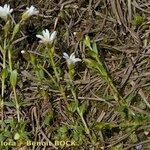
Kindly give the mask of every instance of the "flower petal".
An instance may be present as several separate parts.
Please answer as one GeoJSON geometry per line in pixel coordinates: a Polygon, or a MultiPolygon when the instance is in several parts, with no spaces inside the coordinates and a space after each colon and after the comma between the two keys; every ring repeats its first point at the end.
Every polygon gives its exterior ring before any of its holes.
{"type": "Polygon", "coordinates": [[[75,58],[74,60],[75,62],[82,61],[80,58],[75,58]]]}
{"type": "Polygon", "coordinates": [[[45,37],[48,41],[50,38],[50,34],[48,29],[46,29],[45,32],[45,37]]]}
{"type": "Polygon", "coordinates": [[[13,12],[13,8],[12,10],[11,8],[9,12],[12,13],[13,12]]]}
{"type": "Polygon", "coordinates": [[[65,60],[69,59],[69,55],[68,54],[64,52],[63,54],[63,58],[67,59],[65,60]]]}
{"type": "Polygon", "coordinates": [[[57,33],[56,31],[53,31],[50,37],[50,41],[53,42],[53,41],[56,37],[57,33]]]}
{"type": "Polygon", "coordinates": [[[70,59],[75,59],[75,53],[74,52],[70,55],[70,59]]]}
{"type": "Polygon", "coordinates": [[[44,40],[44,37],[41,35],[36,35],[36,37],[42,39],[40,40],[44,40]]]}

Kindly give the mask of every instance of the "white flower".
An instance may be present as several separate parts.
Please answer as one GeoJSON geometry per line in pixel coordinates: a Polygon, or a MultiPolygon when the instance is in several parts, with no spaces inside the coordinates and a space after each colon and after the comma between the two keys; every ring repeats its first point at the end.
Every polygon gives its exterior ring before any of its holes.
{"type": "Polygon", "coordinates": [[[27,11],[25,12],[29,15],[28,16],[36,15],[40,12],[33,6],[29,7],[31,8],[27,7],[27,11]]]}
{"type": "Polygon", "coordinates": [[[63,58],[65,58],[68,64],[76,64],[74,63],[78,62],[82,60],[78,58],[75,58],[75,53],[73,53],[69,56],[67,53],[63,53],[63,58]]]}
{"type": "Polygon", "coordinates": [[[30,17],[34,15],[36,15],[40,12],[33,6],[29,7],[31,8],[27,7],[27,10],[23,13],[22,18],[24,20],[25,20],[30,17]]]}
{"type": "Polygon", "coordinates": [[[49,44],[53,43],[53,42],[56,37],[57,33],[58,32],[54,31],[50,34],[49,30],[47,29],[42,31],[42,35],[36,35],[36,37],[41,39],[41,41],[39,42],[47,44],[48,42],[49,44]]]}
{"type": "Polygon", "coordinates": [[[0,17],[3,19],[7,20],[7,18],[13,11],[13,9],[10,9],[10,5],[5,4],[4,7],[0,6],[0,17]]]}

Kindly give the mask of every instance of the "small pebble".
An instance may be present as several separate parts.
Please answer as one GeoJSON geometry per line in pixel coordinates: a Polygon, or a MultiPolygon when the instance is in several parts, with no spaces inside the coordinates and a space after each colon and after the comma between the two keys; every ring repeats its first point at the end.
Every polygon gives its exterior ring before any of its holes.
{"type": "Polygon", "coordinates": [[[136,150],[141,150],[142,148],[142,144],[138,144],[135,146],[136,150]]]}
{"type": "Polygon", "coordinates": [[[24,54],[26,52],[23,50],[21,50],[21,53],[24,54]]]}

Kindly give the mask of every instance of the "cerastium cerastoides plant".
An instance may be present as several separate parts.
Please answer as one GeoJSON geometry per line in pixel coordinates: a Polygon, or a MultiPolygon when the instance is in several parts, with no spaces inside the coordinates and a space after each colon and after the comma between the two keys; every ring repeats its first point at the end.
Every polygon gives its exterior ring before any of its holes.
{"type": "Polygon", "coordinates": [[[116,110],[120,113],[121,117],[127,120],[130,119],[129,114],[130,114],[134,115],[131,109],[130,108],[130,101],[127,101],[129,100],[123,98],[119,91],[116,87],[107,70],[104,66],[104,65],[100,57],[99,58],[99,54],[96,42],[92,41],[91,41],[89,36],[85,36],[84,42],[86,46],[88,49],[88,58],[85,58],[84,60],[88,67],[89,67],[97,71],[97,72],[101,78],[101,79],[105,81],[109,87],[111,94],[113,98],[116,102],[116,110]]]}
{"type": "Polygon", "coordinates": [[[108,73],[108,72],[104,66],[104,65],[99,55],[97,46],[96,42],[90,40],[90,37],[86,35],[84,41],[85,44],[88,49],[88,58],[85,58],[84,60],[88,67],[94,69],[98,73],[102,80],[106,82],[111,92],[110,95],[112,95],[113,98],[116,102],[116,104],[118,111],[122,118],[127,118],[128,114],[127,112],[129,109],[129,105],[123,98],[114,84],[109,74],[108,73]]]}
{"type": "Polygon", "coordinates": [[[46,52],[47,53],[49,58],[49,62],[54,72],[54,76],[53,76],[41,65],[39,65],[40,68],[47,73],[50,78],[53,82],[54,84],[59,90],[62,95],[64,100],[67,106],[68,104],[67,99],[65,93],[64,87],[63,87],[61,83],[60,85],[60,69],[56,64],[54,59],[55,55],[54,41],[56,37],[57,33],[56,31],[53,31],[51,34],[48,29],[46,29],[42,31],[42,35],[38,34],[40,35],[36,35],[36,37],[40,39],[40,44],[41,42],[44,46],[44,48],[46,52]]]}
{"type": "Polygon", "coordinates": [[[2,6],[0,6],[0,18],[1,18],[3,22],[3,34],[1,35],[0,46],[0,50],[2,54],[2,67],[1,78],[1,82],[2,86],[1,87],[1,91],[0,106],[2,114],[1,113],[2,119],[3,121],[4,117],[4,105],[5,95],[5,91],[6,85],[5,87],[6,78],[10,77],[10,84],[11,84],[14,95],[16,110],[18,122],[20,122],[20,113],[19,111],[20,107],[18,101],[16,90],[17,80],[17,71],[14,67],[12,61],[13,42],[15,39],[16,34],[20,31],[21,26],[24,24],[27,19],[34,15],[37,15],[39,12],[36,8],[32,6],[29,8],[24,12],[23,13],[20,21],[16,24],[12,16],[10,15],[13,13],[13,9],[10,8],[10,5],[5,4],[2,8],[2,6]]]}
{"type": "Polygon", "coordinates": [[[67,72],[68,77],[69,81],[68,79],[68,84],[70,88],[74,101],[74,102],[71,104],[75,106],[73,111],[77,111],[80,117],[85,128],[85,131],[88,136],[89,134],[89,138],[90,138],[92,142],[92,138],[90,134],[90,131],[87,125],[83,116],[85,110],[85,106],[83,103],[80,107],[79,104],[78,97],[76,92],[76,88],[74,84],[73,83],[75,71],[74,66],[76,62],[78,62],[83,61],[79,58],[76,58],[75,55],[75,53],[73,53],[69,56],[67,53],[63,53],[63,58],[65,58],[67,62],[68,70],[68,74],[67,72]]]}
{"type": "Polygon", "coordinates": [[[123,99],[118,90],[114,84],[103,64],[99,56],[97,47],[96,43],[91,41],[89,37],[90,36],[86,36],[84,42],[86,46],[87,46],[89,51],[88,52],[88,53],[90,57],[83,60],[86,62],[87,66],[88,66],[96,70],[100,76],[108,85],[109,86],[114,99],[117,103],[118,104],[120,105],[118,106],[123,106],[123,108],[126,104],[125,100],[123,99]]]}
{"type": "Polygon", "coordinates": [[[78,97],[76,92],[76,88],[74,84],[73,83],[75,71],[74,64],[75,66],[75,63],[82,61],[80,58],[76,58],[75,55],[75,53],[73,53],[69,56],[68,54],[64,52],[63,54],[63,58],[65,58],[67,63],[68,70],[67,74],[68,80],[66,81],[67,87],[69,87],[70,90],[74,101],[70,103],[69,103],[65,92],[66,90],[66,86],[62,84],[61,83],[60,79],[62,78],[61,72],[61,68],[56,64],[55,60],[56,50],[55,52],[54,40],[56,37],[56,31],[53,31],[51,34],[48,29],[44,30],[43,30],[41,35],[35,35],[40,39],[40,43],[42,43],[47,53],[49,58],[49,62],[54,72],[54,76],[46,70],[43,66],[44,65],[38,65],[49,77],[53,82],[56,87],[60,92],[67,107],[69,111],[74,112],[72,113],[76,112],[78,113],[84,126],[85,131],[89,136],[92,142],[92,138],[90,134],[90,130],[89,130],[87,125],[83,117],[83,114],[85,109],[85,105],[83,103],[80,107],[79,104],[78,97]]]}

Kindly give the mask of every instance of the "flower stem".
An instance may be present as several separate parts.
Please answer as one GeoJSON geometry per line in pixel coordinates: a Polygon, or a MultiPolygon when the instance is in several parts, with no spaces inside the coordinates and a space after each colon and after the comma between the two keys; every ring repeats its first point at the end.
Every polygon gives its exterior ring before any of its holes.
{"type": "Polygon", "coordinates": [[[56,66],[54,62],[53,56],[51,52],[49,54],[52,67],[54,71],[55,76],[57,81],[58,84],[60,80],[59,77],[56,66]]]}
{"type": "Polygon", "coordinates": [[[20,114],[18,101],[16,93],[16,91],[15,87],[13,87],[14,97],[15,98],[16,110],[18,122],[20,122],[20,114]]]}
{"type": "Polygon", "coordinates": [[[10,47],[8,50],[8,59],[9,63],[10,73],[12,70],[12,49],[10,47]]]}
{"type": "MultiPolygon", "coordinates": [[[[69,72],[68,73],[69,83],[71,87],[71,92],[73,96],[74,100],[77,105],[77,107],[79,103],[78,98],[77,100],[77,96],[74,85],[72,81],[73,81],[74,74],[75,70],[74,72],[74,66],[73,66],[69,64],[68,65],[69,72]]],[[[92,138],[91,133],[90,135],[90,131],[83,116],[80,112],[79,107],[78,107],[77,108],[77,112],[79,115],[81,119],[85,129],[86,134],[88,135],[91,141],[93,141],[92,138]]]]}
{"type": "Polygon", "coordinates": [[[75,88],[73,82],[72,83],[75,71],[74,70],[74,66],[72,64],[68,64],[69,73],[68,71],[68,73],[69,83],[71,87],[71,89],[70,89],[74,99],[75,103],[78,104],[78,101],[76,92],[74,88],[75,88]]]}
{"type": "MultiPolygon", "coordinates": [[[[2,89],[1,102],[0,101],[1,104],[0,105],[2,114],[1,117],[2,115],[2,120],[4,120],[4,97],[5,83],[5,77],[2,77],[2,89]]],[[[3,55],[3,69],[7,68],[6,67],[6,38],[4,41],[3,55]]]]}
{"type": "Polygon", "coordinates": [[[53,83],[57,84],[57,86],[59,89],[60,93],[61,93],[66,104],[68,106],[67,98],[65,92],[64,88],[63,87],[60,83],[60,79],[59,74],[57,70],[56,64],[55,64],[53,56],[53,51],[52,53],[53,49],[52,51],[53,48],[48,48],[49,52],[50,61],[53,69],[54,70],[55,78],[56,76],[56,81],[53,83]]]}

